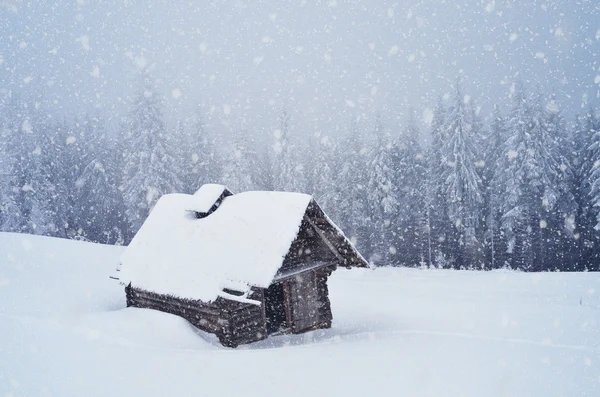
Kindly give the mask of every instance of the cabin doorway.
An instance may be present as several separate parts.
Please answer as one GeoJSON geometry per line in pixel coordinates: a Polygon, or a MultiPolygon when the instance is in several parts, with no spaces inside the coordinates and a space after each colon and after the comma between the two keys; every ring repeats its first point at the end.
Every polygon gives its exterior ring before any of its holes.
{"type": "Polygon", "coordinates": [[[288,322],[286,318],[286,308],[284,286],[284,282],[272,284],[269,288],[265,290],[265,310],[268,334],[271,334],[283,331],[288,328],[288,322]]]}

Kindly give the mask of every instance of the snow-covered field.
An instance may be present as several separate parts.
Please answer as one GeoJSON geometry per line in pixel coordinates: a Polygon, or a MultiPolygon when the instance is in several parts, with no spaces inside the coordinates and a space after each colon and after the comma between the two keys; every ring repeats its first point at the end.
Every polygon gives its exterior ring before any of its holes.
{"type": "Polygon", "coordinates": [[[123,248],[24,235],[0,234],[0,396],[317,396],[600,396],[600,273],[558,273],[476,272],[392,269],[337,271],[329,281],[334,319],[333,329],[296,336],[277,337],[235,350],[220,347],[211,336],[196,330],[178,317],[148,310],[126,309],[123,289],[109,277],[123,248]]]}

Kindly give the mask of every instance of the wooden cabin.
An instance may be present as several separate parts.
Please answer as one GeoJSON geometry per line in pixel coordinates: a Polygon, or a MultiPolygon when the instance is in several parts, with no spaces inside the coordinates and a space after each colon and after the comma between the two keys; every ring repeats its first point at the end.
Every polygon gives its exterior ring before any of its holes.
{"type": "Polygon", "coordinates": [[[272,334],[295,333],[330,327],[333,319],[328,293],[327,278],[338,267],[368,267],[367,263],[343,234],[330,220],[311,196],[297,193],[279,192],[246,192],[235,195],[221,185],[204,185],[195,195],[169,194],[161,198],[122,256],[116,277],[125,287],[127,306],[153,309],[181,316],[199,329],[215,334],[223,345],[232,347],[261,340],[272,334]]]}

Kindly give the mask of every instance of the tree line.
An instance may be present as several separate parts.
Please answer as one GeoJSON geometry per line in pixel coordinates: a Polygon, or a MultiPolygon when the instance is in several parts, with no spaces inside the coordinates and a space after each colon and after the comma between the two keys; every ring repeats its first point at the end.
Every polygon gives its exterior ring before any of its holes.
{"type": "Polygon", "coordinates": [[[159,197],[170,192],[192,193],[204,183],[223,183],[234,192],[250,190],[300,191],[312,194],[328,214],[354,242],[364,256],[376,265],[479,269],[513,268],[528,271],[555,270],[599,270],[600,206],[600,120],[592,107],[571,122],[564,119],[556,99],[518,81],[511,88],[511,105],[503,112],[497,105],[487,118],[456,82],[451,96],[437,100],[427,131],[421,131],[412,109],[404,122],[384,122],[383,114],[349,120],[346,131],[335,137],[293,132],[293,108],[283,109],[269,136],[257,137],[241,118],[229,126],[231,134],[227,139],[207,128],[200,113],[168,127],[164,115],[164,106],[151,78],[144,74],[126,119],[117,127],[108,127],[102,114],[75,120],[56,120],[46,112],[42,100],[37,101],[11,93],[2,103],[0,117],[0,230],[93,241],[108,244],[128,244],[159,197]],[[423,135],[429,136],[429,145],[423,147],[423,135]]]}

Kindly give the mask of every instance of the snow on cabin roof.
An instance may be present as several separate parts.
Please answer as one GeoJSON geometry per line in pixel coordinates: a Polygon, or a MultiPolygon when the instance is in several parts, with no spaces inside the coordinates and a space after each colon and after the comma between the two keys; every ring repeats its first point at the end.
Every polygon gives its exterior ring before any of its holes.
{"type": "Polygon", "coordinates": [[[312,198],[306,194],[282,192],[257,192],[241,193],[227,197],[216,211],[205,218],[198,219],[189,210],[195,196],[183,194],[169,194],[161,197],[148,217],[121,257],[120,282],[161,294],[167,294],[210,302],[221,296],[231,299],[237,298],[225,294],[222,289],[227,288],[247,294],[252,286],[267,288],[273,280],[298,232],[305,212],[312,198]]]}
{"type": "Polygon", "coordinates": [[[194,194],[190,199],[188,205],[186,209],[192,211],[200,213],[208,213],[214,205],[227,189],[225,186],[218,184],[203,184],[194,194]]]}

